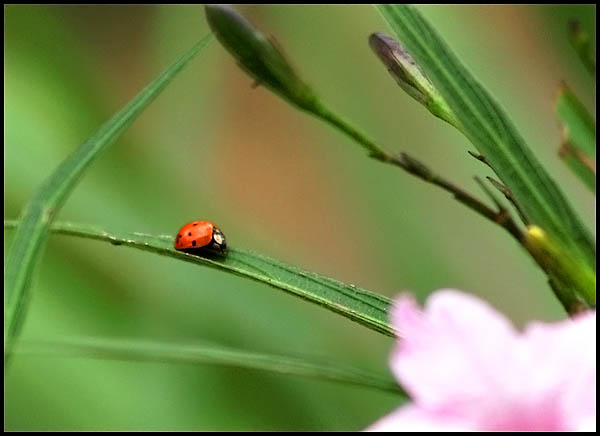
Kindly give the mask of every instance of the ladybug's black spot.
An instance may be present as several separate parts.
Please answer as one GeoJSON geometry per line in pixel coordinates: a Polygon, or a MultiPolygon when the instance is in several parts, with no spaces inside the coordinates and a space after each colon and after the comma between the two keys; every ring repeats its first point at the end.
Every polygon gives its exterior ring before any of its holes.
{"type": "Polygon", "coordinates": [[[197,224],[198,223],[193,223],[193,226],[196,226],[197,224]]]}
{"type": "Polygon", "coordinates": [[[190,232],[188,232],[188,236],[191,236],[193,234],[190,232]]]}
{"type": "Polygon", "coordinates": [[[196,240],[193,240],[192,242],[192,246],[196,246],[196,240]]]}

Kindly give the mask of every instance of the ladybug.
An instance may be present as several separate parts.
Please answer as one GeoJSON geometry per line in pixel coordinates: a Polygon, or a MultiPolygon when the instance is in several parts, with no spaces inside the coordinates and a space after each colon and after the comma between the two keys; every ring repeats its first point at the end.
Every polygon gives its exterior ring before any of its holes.
{"type": "Polygon", "coordinates": [[[176,250],[182,251],[193,254],[215,253],[221,255],[225,255],[227,246],[224,234],[212,223],[208,221],[193,221],[186,224],[181,228],[176,236],[174,245],[176,250]]]}

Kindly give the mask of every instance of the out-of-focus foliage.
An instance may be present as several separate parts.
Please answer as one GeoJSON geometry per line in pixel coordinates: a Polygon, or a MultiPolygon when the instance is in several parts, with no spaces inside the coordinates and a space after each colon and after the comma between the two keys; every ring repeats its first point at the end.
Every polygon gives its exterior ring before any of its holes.
{"type": "Polygon", "coordinates": [[[595,122],[584,106],[579,101],[566,84],[562,84],[556,99],[556,112],[562,127],[562,143],[559,151],[559,155],[580,179],[595,193],[596,189],[596,129],[595,122]]]}
{"type": "MultiPolygon", "coordinates": [[[[391,296],[405,290],[421,298],[439,287],[455,287],[483,296],[518,323],[534,318],[549,320],[563,317],[562,308],[547,289],[544,275],[506,234],[454,202],[448,195],[368,158],[340,134],[291,107],[250,80],[219,45],[211,43],[198,63],[186,70],[84,178],[56,219],[153,234],[173,233],[192,218],[216,221],[230,241],[303,268],[391,296]]],[[[356,366],[384,371],[393,340],[267,287],[220,272],[98,242],[51,236],[40,266],[23,339],[62,336],[136,337],[179,342],[206,340],[252,351],[332,357],[356,366]]],[[[202,6],[15,6],[5,6],[5,218],[15,218],[36,187],[86,137],[160,71],[208,30],[202,6]]],[[[393,395],[316,381],[224,368],[15,356],[5,382],[5,430],[169,429],[174,430],[359,430],[397,406],[393,395]]],[[[554,146],[560,136],[551,101],[560,80],[565,78],[586,106],[593,111],[593,80],[576,59],[565,35],[565,24],[574,17],[595,30],[593,6],[425,6],[420,9],[475,75],[496,95],[534,151],[588,222],[594,222],[594,197],[559,160],[554,146]]],[[[371,6],[240,6],[253,21],[276,36],[329,103],[388,147],[407,151],[476,193],[472,176],[482,165],[464,153],[467,141],[450,126],[434,118],[400,90],[374,58],[368,46],[368,36],[387,27],[371,6]]],[[[12,238],[6,233],[5,251],[12,238]]]]}

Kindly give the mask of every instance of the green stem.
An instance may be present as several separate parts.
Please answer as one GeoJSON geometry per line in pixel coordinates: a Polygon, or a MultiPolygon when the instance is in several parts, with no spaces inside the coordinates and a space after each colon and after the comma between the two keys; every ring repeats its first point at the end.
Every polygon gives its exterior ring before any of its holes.
{"type": "Polygon", "coordinates": [[[392,160],[392,156],[361,132],[355,128],[349,123],[336,114],[318,101],[310,111],[312,113],[350,137],[369,152],[371,157],[384,162],[389,162],[392,160]]]}
{"type": "Polygon", "coordinates": [[[510,216],[504,209],[494,210],[467,192],[433,172],[423,164],[405,153],[400,153],[399,157],[391,155],[361,132],[319,102],[311,112],[353,139],[369,152],[370,157],[385,163],[391,164],[402,169],[428,183],[435,185],[452,194],[455,199],[475,212],[508,231],[519,243],[523,246],[523,236],[522,232],[510,216]]]}

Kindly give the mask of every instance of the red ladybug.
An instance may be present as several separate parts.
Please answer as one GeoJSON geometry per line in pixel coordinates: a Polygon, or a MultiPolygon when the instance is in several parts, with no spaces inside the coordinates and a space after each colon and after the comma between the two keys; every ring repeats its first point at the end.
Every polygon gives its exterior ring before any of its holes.
{"type": "Polygon", "coordinates": [[[194,221],[184,225],[176,236],[174,245],[176,250],[182,251],[193,254],[200,254],[208,252],[213,252],[222,255],[226,255],[226,242],[224,234],[212,223],[208,221],[194,221]]]}

